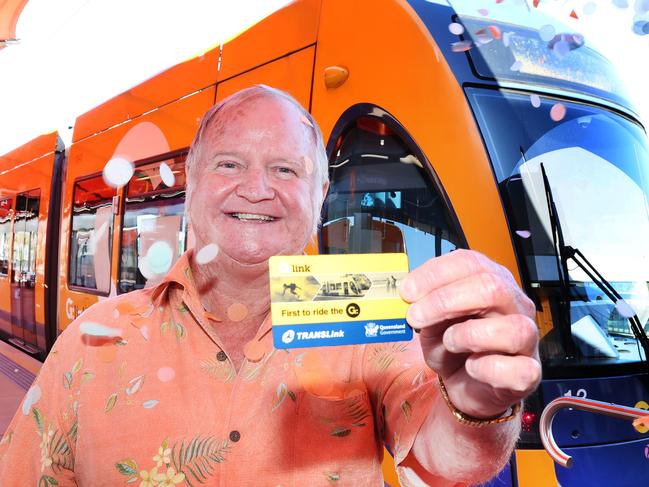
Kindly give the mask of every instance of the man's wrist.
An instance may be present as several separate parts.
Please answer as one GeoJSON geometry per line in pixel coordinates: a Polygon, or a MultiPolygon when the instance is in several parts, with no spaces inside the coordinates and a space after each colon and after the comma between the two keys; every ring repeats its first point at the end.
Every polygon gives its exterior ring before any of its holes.
{"type": "Polygon", "coordinates": [[[477,427],[482,427],[493,424],[499,424],[511,421],[517,417],[522,405],[522,401],[517,403],[509,408],[502,414],[495,417],[479,418],[468,415],[456,407],[450,399],[442,378],[438,376],[441,395],[453,416],[459,423],[470,426],[477,427]]]}

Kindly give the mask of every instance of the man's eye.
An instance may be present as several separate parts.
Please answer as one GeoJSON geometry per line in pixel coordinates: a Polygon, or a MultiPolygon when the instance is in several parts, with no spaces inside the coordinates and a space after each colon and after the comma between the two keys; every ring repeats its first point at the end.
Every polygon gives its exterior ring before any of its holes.
{"type": "Polygon", "coordinates": [[[297,172],[293,169],[289,167],[282,166],[277,168],[278,172],[279,172],[283,174],[292,174],[297,175],[297,172]]]}
{"type": "Polygon", "coordinates": [[[236,168],[237,164],[235,162],[231,161],[222,161],[218,163],[218,167],[226,168],[231,169],[236,168]]]}

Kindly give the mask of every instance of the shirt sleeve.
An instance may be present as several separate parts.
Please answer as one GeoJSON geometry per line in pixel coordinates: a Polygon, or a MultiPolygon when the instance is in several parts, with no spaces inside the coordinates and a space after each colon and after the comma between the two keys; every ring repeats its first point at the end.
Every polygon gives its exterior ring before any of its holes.
{"type": "Polygon", "coordinates": [[[26,394],[0,442],[0,480],[3,487],[20,487],[29,486],[48,487],[54,485],[63,487],[76,485],[74,474],[74,450],[76,442],[77,430],[78,385],[81,381],[81,371],[82,360],[79,355],[78,334],[73,333],[71,324],[57,340],[41,369],[36,379],[26,394]]]}
{"type": "Polygon", "coordinates": [[[410,342],[397,342],[366,345],[363,362],[364,380],[370,392],[377,424],[377,430],[382,437],[384,443],[393,456],[397,469],[408,455],[420,429],[439,394],[436,385],[436,375],[424,362],[418,335],[416,333],[410,342]]]}

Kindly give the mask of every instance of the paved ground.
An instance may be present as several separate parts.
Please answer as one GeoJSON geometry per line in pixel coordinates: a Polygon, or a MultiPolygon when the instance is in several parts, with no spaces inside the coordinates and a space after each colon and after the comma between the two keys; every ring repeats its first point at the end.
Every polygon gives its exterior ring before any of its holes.
{"type": "Polygon", "coordinates": [[[18,408],[24,396],[35,376],[38,372],[41,364],[36,360],[16,349],[10,345],[0,341],[0,436],[4,433],[6,429],[18,408]]]}

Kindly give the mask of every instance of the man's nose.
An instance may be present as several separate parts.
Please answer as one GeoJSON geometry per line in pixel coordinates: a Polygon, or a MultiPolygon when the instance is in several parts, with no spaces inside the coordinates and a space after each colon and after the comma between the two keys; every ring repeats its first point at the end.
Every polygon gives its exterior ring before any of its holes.
{"type": "Polygon", "coordinates": [[[269,180],[267,172],[264,168],[249,168],[242,176],[241,180],[237,187],[236,191],[237,195],[253,202],[269,199],[272,199],[275,193],[269,180]]]}

